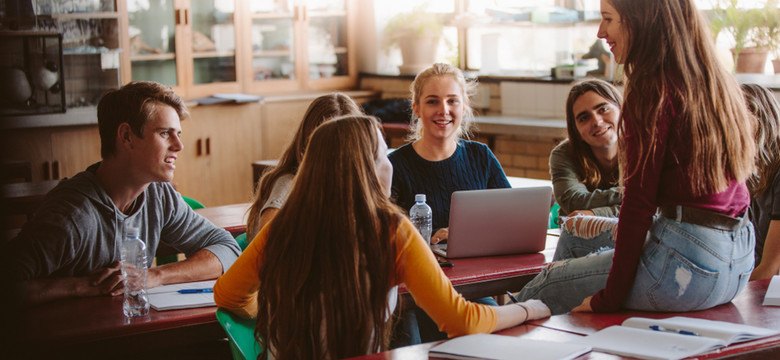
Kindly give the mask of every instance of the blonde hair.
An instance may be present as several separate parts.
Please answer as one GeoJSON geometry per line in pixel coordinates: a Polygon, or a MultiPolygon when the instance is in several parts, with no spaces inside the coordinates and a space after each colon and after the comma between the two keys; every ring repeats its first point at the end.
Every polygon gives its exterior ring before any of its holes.
{"type": "MultiPolygon", "coordinates": [[[[462,99],[465,109],[463,117],[460,126],[457,131],[457,137],[469,139],[471,137],[474,117],[474,112],[470,105],[470,97],[476,93],[477,84],[475,80],[470,79],[466,79],[461,70],[451,65],[443,63],[434,63],[434,64],[417,74],[410,87],[410,91],[412,96],[412,103],[419,108],[423,89],[430,79],[449,76],[456,81],[462,90],[462,99]]],[[[422,127],[419,117],[413,112],[410,124],[410,132],[406,140],[413,141],[420,139],[422,135],[422,127]]]]}
{"type": "Polygon", "coordinates": [[[742,87],[749,110],[755,115],[756,125],[755,131],[756,147],[756,171],[748,180],[748,187],[752,196],[755,197],[765,192],[772,184],[780,168],[780,106],[770,90],[757,84],[743,84],[742,87]]]}

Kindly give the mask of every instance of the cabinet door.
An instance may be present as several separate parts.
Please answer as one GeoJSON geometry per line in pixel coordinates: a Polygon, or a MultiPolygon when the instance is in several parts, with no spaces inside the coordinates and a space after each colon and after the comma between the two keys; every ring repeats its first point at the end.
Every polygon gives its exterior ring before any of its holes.
{"type": "Polygon", "coordinates": [[[303,117],[309,105],[314,100],[312,99],[284,101],[270,101],[265,103],[263,107],[262,125],[261,132],[262,159],[255,160],[274,160],[279,158],[288,145],[292,140],[303,117]]]}
{"type": "Polygon", "coordinates": [[[32,181],[36,181],[51,180],[51,165],[52,153],[49,129],[44,128],[42,129],[28,129],[6,130],[0,132],[0,153],[4,162],[17,162],[15,161],[29,162],[31,166],[32,177],[32,181]]]}
{"type": "Polygon", "coordinates": [[[354,43],[355,31],[354,22],[348,14],[348,8],[354,4],[352,0],[306,0],[304,7],[303,23],[306,39],[304,50],[307,61],[307,66],[304,70],[308,88],[319,89],[350,87],[355,85],[357,68],[354,53],[354,43]]]}
{"type": "Polygon", "coordinates": [[[190,118],[181,121],[183,149],[178,155],[174,177],[172,182],[177,190],[183,195],[194,198],[207,206],[214,206],[209,196],[210,180],[210,160],[208,156],[211,149],[211,143],[206,142],[209,135],[209,128],[208,123],[213,120],[210,113],[205,113],[200,109],[204,107],[195,107],[190,109],[190,118]]]}
{"type": "Polygon", "coordinates": [[[155,81],[170,86],[176,87],[176,92],[182,96],[183,92],[181,88],[185,69],[176,65],[181,51],[177,50],[183,46],[175,40],[177,27],[183,26],[183,12],[175,8],[173,1],[157,0],[127,0],[129,48],[132,76],[132,80],[140,80],[155,81]]]}
{"type": "Polygon", "coordinates": [[[250,2],[249,7],[251,22],[249,30],[249,37],[252,51],[251,58],[251,77],[249,83],[249,89],[255,91],[266,89],[281,90],[294,90],[300,87],[299,82],[301,78],[299,72],[301,59],[296,55],[298,43],[296,25],[300,16],[298,7],[294,5],[292,0],[261,0],[250,2]]]}
{"type": "Polygon", "coordinates": [[[101,160],[100,150],[101,148],[98,126],[93,125],[88,126],[66,127],[57,128],[51,132],[51,137],[52,161],[53,173],[59,174],[59,178],[71,177],[84,170],[92,164],[101,160]]]}

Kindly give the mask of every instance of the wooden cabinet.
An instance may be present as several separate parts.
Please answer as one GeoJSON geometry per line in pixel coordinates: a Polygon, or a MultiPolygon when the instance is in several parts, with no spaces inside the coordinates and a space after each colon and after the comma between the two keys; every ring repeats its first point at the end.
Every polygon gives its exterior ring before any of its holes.
{"type": "Polygon", "coordinates": [[[332,0],[328,1],[316,0],[284,0],[280,1],[254,1],[249,4],[249,17],[246,37],[252,50],[246,79],[250,79],[248,86],[250,93],[266,90],[329,89],[352,87],[356,84],[355,29],[355,19],[354,12],[348,12],[356,5],[353,0],[332,0]]]}
{"type": "Polygon", "coordinates": [[[31,163],[32,175],[32,181],[54,180],[72,176],[84,170],[90,165],[100,160],[100,142],[97,126],[93,125],[80,126],[10,130],[3,130],[0,137],[0,146],[3,156],[3,161],[24,161],[31,163]]]}
{"type": "Polygon", "coordinates": [[[261,118],[263,104],[257,103],[250,104],[197,106],[190,109],[191,117],[181,122],[184,148],[180,154],[176,164],[176,170],[173,182],[180,193],[196,199],[207,206],[225,205],[250,201],[252,192],[252,175],[251,162],[261,158],[262,151],[259,144],[262,135],[261,118]]]}
{"type": "Polygon", "coordinates": [[[214,93],[242,92],[242,87],[239,81],[241,69],[240,62],[244,41],[239,28],[242,16],[237,13],[242,4],[234,0],[193,1],[187,0],[166,1],[162,0],[150,1],[128,1],[127,6],[128,25],[126,31],[129,38],[129,57],[131,76],[132,80],[147,80],[156,81],[175,87],[175,91],[181,96],[187,98],[208,96],[214,93]]]}

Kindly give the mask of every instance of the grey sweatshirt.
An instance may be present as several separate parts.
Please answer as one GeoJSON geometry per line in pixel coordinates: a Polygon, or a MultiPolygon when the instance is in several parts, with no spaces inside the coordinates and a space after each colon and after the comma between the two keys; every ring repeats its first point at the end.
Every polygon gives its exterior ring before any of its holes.
{"type": "Polygon", "coordinates": [[[64,180],[48,193],[45,200],[31,220],[27,222],[8,250],[13,252],[8,258],[11,263],[12,277],[16,280],[86,275],[96,269],[107,266],[120,259],[121,244],[127,227],[139,227],[141,239],[146,242],[148,265],[152,263],[160,241],[189,256],[203,248],[218,256],[225,272],[240,254],[240,248],[228,232],[214,225],[191,209],[169,183],[152,183],[136,200],[132,214],[126,216],[114,204],[108,195],[99,184],[96,177],[97,163],[70,179],[64,180]]]}

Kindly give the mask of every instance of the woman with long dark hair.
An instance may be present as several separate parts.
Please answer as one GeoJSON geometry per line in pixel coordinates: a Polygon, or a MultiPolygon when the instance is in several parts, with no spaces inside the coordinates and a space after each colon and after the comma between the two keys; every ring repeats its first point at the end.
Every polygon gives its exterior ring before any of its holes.
{"type": "Polygon", "coordinates": [[[216,304],[245,317],[257,316],[256,335],[264,351],[276,359],[332,359],[357,356],[387,349],[397,295],[397,284],[404,283],[418,306],[425,310],[449,336],[495,331],[550,314],[544,305],[537,301],[493,307],[469,302],[456,292],[440,268],[430,249],[402,210],[389,200],[392,171],[378,121],[368,116],[345,116],[323,123],[314,132],[287,200],[271,222],[263,228],[235,263],[215,284],[214,293],[216,304]]]}
{"type": "Polygon", "coordinates": [[[705,309],[731,301],[746,285],[753,267],[754,229],[745,214],[751,200],[745,182],[753,172],[755,147],[752,123],[736,80],[719,62],[706,20],[691,0],[601,0],[602,21],[597,35],[606,40],[618,63],[623,64],[626,77],[624,102],[619,131],[621,173],[624,189],[614,248],[586,256],[552,263],[519,293],[520,297],[541,299],[555,313],[574,311],[611,312],[623,308],[649,311],[692,311],[705,309]]]}

